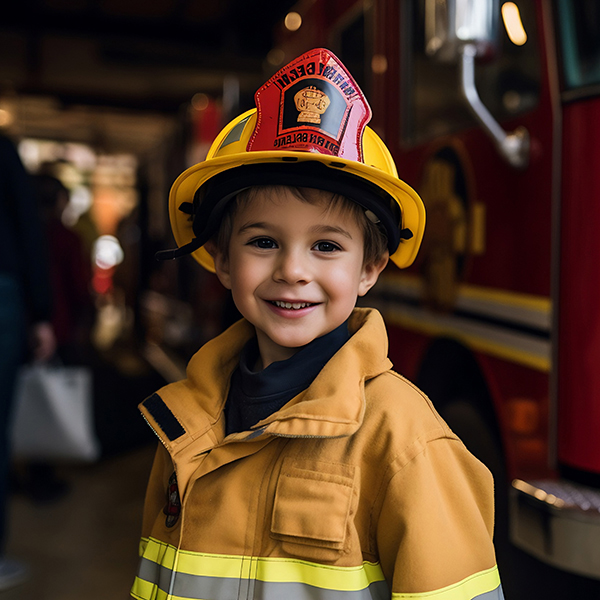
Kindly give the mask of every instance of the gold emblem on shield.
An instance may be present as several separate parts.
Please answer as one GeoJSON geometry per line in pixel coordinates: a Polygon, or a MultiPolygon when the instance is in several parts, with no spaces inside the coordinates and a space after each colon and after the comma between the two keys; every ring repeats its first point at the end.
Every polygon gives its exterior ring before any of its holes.
{"type": "Polygon", "coordinates": [[[301,90],[295,94],[294,99],[296,107],[300,114],[298,116],[297,121],[317,124],[321,124],[321,115],[325,113],[330,104],[330,100],[326,94],[312,85],[301,90]]]}

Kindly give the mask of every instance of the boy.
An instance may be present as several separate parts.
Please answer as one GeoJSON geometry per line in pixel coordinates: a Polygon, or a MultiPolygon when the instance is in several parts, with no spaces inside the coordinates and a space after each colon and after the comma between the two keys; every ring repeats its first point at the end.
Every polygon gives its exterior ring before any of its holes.
{"type": "Polygon", "coordinates": [[[418,195],[398,178],[385,144],[366,126],[371,112],[355,81],[331,52],[316,48],[279,70],[256,94],[257,108],[232,121],[216,139],[206,161],[185,171],[173,185],[170,201],[171,221],[179,248],[162,256],[176,257],[189,252],[230,290],[243,319],[203,347],[190,361],[185,381],[167,386],[141,404],[142,412],[163,443],[155,458],[145,505],[140,569],[131,594],[138,599],[415,598],[498,600],[503,597],[492,547],[493,495],[490,473],[472,457],[417,389],[391,370],[384,323],[376,310],[354,308],[356,300],[373,286],[389,258],[401,268],[412,263],[423,235],[424,211],[418,195]]]}

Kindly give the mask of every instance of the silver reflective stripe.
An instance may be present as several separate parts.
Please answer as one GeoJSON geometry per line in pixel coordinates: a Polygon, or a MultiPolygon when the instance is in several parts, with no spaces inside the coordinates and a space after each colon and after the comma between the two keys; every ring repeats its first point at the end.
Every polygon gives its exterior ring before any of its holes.
{"type": "Polygon", "coordinates": [[[473,600],[505,600],[502,587],[501,585],[494,590],[476,596],[473,600]]]}
{"type": "Polygon", "coordinates": [[[292,600],[343,600],[347,599],[358,600],[390,600],[390,595],[386,581],[372,582],[369,587],[362,590],[350,591],[335,590],[318,588],[301,583],[280,583],[256,581],[254,598],[258,598],[262,600],[280,600],[284,598],[292,600]]]}
{"type": "Polygon", "coordinates": [[[179,572],[177,573],[150,560],[142,558],[138,575],[139,579],[155,584],[164,592],[180,598],[192,600],[229,600],[237,598],[253,598],[257,600],[318,600],[390,600],[390,594],[386,581],[372,582],[368,587],[362,590],[348,591],[325,589],[298,582],[267,582],[258,580],[227,578],[193,575],[179,572]]]}

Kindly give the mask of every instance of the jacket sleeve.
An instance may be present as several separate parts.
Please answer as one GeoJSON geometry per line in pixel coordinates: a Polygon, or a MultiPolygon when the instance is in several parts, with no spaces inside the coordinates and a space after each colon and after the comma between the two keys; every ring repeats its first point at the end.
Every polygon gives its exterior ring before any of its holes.
{"type": "Polygon", "coordinates": [[[487,468],[471,455],[458,439],[443,437],[426,443],[418,442],[392,465],[392,473],[386,490],[381,499],[381,508],[376,528],[377,546],[382,568],[392,592],[393,600],[426,598],[430,600],[465,600],[475,598],[479,600],[499,600],[503,598],[492,541],[493,531],[493,480],[487,468]]]}

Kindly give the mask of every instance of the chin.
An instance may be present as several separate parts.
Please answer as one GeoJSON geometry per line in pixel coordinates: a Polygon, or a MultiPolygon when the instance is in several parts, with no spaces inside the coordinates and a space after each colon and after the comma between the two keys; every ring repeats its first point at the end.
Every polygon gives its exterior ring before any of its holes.
{"type": "Polygon", "coordinates": [[[304,337],[300,339],[298,338],[288,338],[280,340],[273,340],[275,344],[287,349],[293,350],[297,350],[308,344],[315,339],[316,335],[315,337],[304,337]]]}

